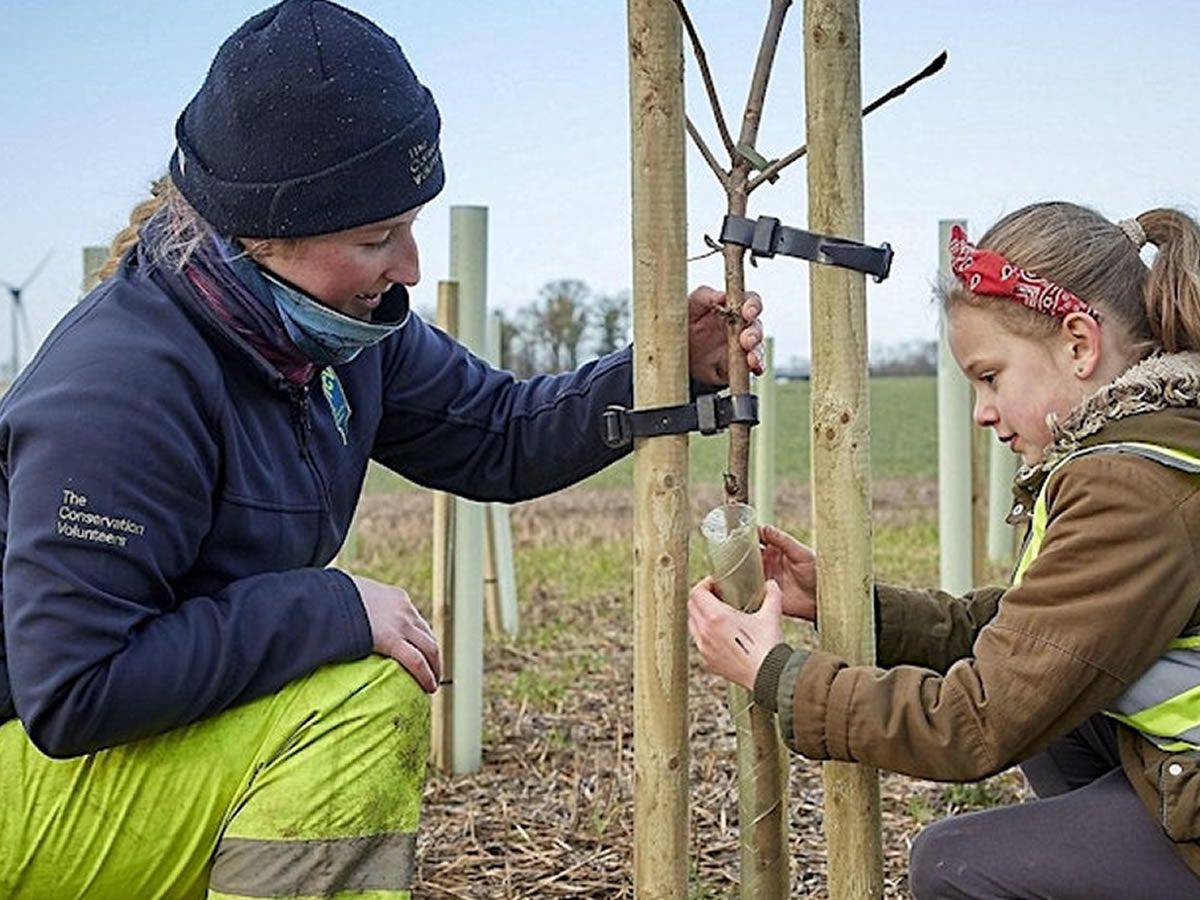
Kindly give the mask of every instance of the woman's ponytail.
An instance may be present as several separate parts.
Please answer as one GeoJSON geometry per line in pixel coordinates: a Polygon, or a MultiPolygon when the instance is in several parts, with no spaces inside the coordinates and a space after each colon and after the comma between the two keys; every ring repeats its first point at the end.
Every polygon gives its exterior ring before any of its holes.
{"type": "Polygon", "coordinates": [[[97,272],[101,280],[112,275],[124,254],[139,241],[145,242],[141,248],[150,264],[166,265],[181,271],[199,246],[213,235],[212,227],[189,205],[167,174],[152,182],[150,198],[140,203],[131,211],[128,224],[113,238],[109,257],[97,272]],[[142,230],[145,223],[155,217],[161,226],[148,232],[142,230]]]}
{"type": "Polygon", "coordinates": [[[103,280],[113,275],[124,253],[137,243],[140,227],[166,204],[166,188],[168,177],[164,175],[151,183],[151,196],[134,207],[129,216],[129,223],[116,234],[111,243],[108,258],[97,271],[98,279],[103,280]]]}

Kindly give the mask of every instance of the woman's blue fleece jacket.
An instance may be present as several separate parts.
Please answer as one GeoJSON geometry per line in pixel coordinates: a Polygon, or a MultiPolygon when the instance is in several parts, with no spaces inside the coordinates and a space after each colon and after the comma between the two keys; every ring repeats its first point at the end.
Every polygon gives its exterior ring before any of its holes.
{"type": "Polygon", "coordinates": [[[318,378],[309,390],[292,387],[197,300],[172,294],[164,277],[134,257],[66,316],[0,403],[0,539],[3,543],[0,722],[19,716],[34,744],[52,756],[73,756],[165,731],[268,693],[325,663],[364,657],[372,648],[368,620],[350,577],[326,567],[344,540],[371,458],[421,484],[483,501],[517,501],[560,489],[611,463],[621,454],[603,445],[599,420],[606,404],[631,402],[631,355],[627,349],[567,374],[520,381],[491,367],[413,314],[400,331],[336,370],[351,408],[344,444],[318,378]]]}

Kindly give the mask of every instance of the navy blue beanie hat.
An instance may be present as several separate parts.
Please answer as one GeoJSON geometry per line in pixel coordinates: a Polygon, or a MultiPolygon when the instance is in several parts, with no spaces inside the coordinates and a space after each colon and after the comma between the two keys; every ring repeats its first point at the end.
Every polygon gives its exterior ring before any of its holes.
{"type": "Polygon", "coordinates": [[[444,176],[439,145],[440,116],[430,92],[419,82],[396,41],[364,17],[326,0],[285,0],[249,19],[222,44],[200,89],[176,122],[177,148],[170,161],[171,179],[192,207],[222,235],[244,237],[300,237],[333,232],[393,217],[430,200],[443,188],[444,176]]]}

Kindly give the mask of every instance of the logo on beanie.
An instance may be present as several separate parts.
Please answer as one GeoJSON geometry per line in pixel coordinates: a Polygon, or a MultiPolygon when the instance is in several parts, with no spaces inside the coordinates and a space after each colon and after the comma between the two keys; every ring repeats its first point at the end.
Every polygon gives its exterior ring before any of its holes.
{"type": "Polygon", "coordinates": [[[430,140],[424,140],[409,148],[408,152],[410,161],[409,166],[410,174],[415,185],[419,186],[438,168],[439,160],[439,142],[436,137],[430,140]]]}

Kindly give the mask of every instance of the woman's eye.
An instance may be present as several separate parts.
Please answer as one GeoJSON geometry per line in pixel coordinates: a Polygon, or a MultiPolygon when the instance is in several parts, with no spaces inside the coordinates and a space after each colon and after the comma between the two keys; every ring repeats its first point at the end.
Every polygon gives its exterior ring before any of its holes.
{"type": "Polygon", "coordinates": [[[366,242],[362,245],[368,248],[379,249],[383,248],[390,242],[392,235],[390,231],[379,240],[375,241],[366,242]]]}
{"type": "Polygon", "coordinates": [[[980,379],[984,384],[991,385],[995,384],[996,374],[991,372],[981,375],[980,379]]]}

